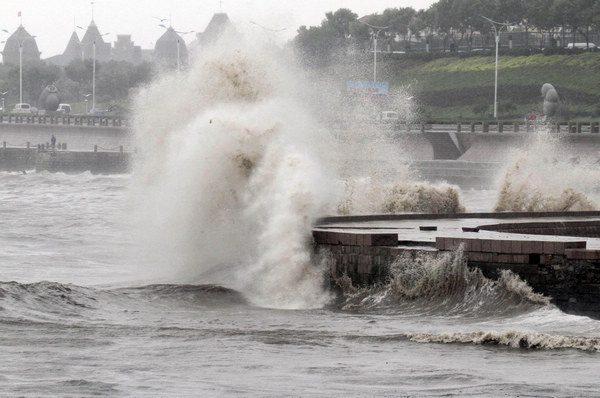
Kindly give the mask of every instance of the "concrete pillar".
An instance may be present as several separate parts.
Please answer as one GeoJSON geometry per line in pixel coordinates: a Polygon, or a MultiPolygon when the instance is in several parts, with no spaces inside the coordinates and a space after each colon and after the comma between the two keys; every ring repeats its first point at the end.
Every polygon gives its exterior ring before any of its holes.
{"type": "Polygon", "coordinates": [[[475,131],[475,123],[471,123],[470,128],[471,133],[474,133],[475,131]]]}
{"type": "Polygon", "coordinates": [[[96,146],[98,145],[94,145],[94,152],[97,152],[98,147],[96,146]]]}
{"type": "Polygon", "coordinates": [[[484,133],[488,133],[489,131],[489,123],[487,122],[483,122],[483,131],[484,133]]]}
{"type": "Polygon", "coordinates": [[[577,132],[577,133],[581,133],[582,131],[582,123],[578,123],[576,124],[577,132]]]}
{"type": "Polygon", "coordinates": [[[67,149],[67,144],[66,143],[62,143],[62,149],[65,150],[67,149]]]}
{"type": "Polygon", "coordinates": [[[458,123],[456,128],[456,132],[461,132],[461,125],[462,124],[458,123]]]}
{"type": "Polygon", "coordinates": [[[519,123],[514,123],[513,128],[513,129],[515,133],[519,132],[519,123]]]}
{"type": "Polygon", "coordinates": [[[498,122],[498,132],[501,133],[503,132],[503,122],[498,122]]]}
{"type": "Polygon", "coordinates": [[[30,142],[27,142],[26,145],[27,149],[30,149],[30,142]]]}
{"type": "Polygon", "coordinates": [[[120,145],[119,150],[119,151],[122,155],[123,151],[123,145],[120,145]]]}
{"type": "Polygon", "coordinates": [[[420,123],[420,130],[423,134],[425,131],[425,127],[424,123],[420,123]]]}
{"type": "Polygon", "coordinates": [[[3,141],[3,148],[6,148],[6,141],[3,141]]]}

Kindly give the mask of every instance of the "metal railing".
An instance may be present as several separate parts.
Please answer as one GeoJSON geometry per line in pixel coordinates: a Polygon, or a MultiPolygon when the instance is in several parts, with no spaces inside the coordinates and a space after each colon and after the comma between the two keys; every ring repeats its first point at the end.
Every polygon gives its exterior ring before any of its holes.
{"type": "Polygon", "coordinates": [[[44,115],[22,114],[0,114],[0,123],[17,124],[55,125],[72,126],[108,127],[130,127],[130,121],[126,118],[112,116],[80,115],[44,115]]]}

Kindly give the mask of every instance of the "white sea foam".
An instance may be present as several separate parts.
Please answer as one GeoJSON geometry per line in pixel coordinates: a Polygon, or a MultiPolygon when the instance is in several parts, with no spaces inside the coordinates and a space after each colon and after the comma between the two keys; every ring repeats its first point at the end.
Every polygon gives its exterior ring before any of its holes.
{"type": "Polygon", "coordinates": [[[574,153],[564,138],[545,129],[537,132],[526,149],[517,152],[512,160],[508,165],[500,185],[495,211],[563,211],[596,210],[597,206],[594,199],[594,192],[598,187],[598,176],[600,171],[597,164],[598,159],[573,157],[574,153]]]}
{"type": "Polygon", "coordinates": [[[189,281],[211,282],[209,276],[239,289],[260,305],[289,308],[322,306],[330,297],[322,288],[322,271],[310,261],[309,239],[312,222],[316,216],[323,213],[332,187],[323,159],[329,137],[295,98],[298,78],[273,59],[265,48],[239,40],[206,52],[187,71],[167,76],[141,92],[136,101],[135,130],[140,157],[135,173],[143,238],[157,254],[162,256],[163,274],[189,281]]]}

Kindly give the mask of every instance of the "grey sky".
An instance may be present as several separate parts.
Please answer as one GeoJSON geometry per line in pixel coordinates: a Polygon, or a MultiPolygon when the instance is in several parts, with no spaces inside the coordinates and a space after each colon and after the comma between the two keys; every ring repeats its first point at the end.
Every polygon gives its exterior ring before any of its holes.
{"type": "MultiPolygon", "coordinates": [[[[250,21],[268,28],[277,29],[285,28],[283,32],[269,34],[277,36],[282,42],[294,36],[298,27],[302,25],[318,25],[324,18],[324,14],[329,11],[334,11],[342,7],[349,8],[360,16],[382,11],[386,8],[395,7],[412,7],[418,9],[428,8],[435,1],[397,0],[312,0],[298,1],[276,0],[225,0],[221,3],[217,0],[204,1],[190,0],[94,0],[92,5],[90,0],[0,0],[0,29],[5,29],[12,33],[20,25],[19,10],[24,26],[30,34],[35,35],[43,59],[63,52],[73,31],[77,29],[80,39],[85,32],[75,27],[80,26],[86,28],[91,20],[93,7],[95,21],[101,33],[109,33],[106,37],[106,41],[115,42],[117,34],[131,34],[134,42],[144,48],[153,48],[155,42],[164,30],[159,25],[159,18],[170,19],[176,30],[187,31],[203,31],[214,13],[221,10],[227,13],[232,21],[242,29],[261,29],[250,21]]],[[[0,31],[0,40],[5,40],[9,34],[0,31]]],[[[190,34],[184,37],[188,43],[195,38],[190,34]]]]}

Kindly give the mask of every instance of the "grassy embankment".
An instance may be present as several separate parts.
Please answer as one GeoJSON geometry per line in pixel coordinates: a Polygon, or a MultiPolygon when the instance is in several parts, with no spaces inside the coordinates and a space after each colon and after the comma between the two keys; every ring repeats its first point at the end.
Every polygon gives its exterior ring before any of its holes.
{"type": "MultiPolygon", "coordinates": [[[[525,114],[532,111],[542,113],[541,86],[545,83],[551,83],[557,90],[562,101],[561,110],[556,119],[600,121],[600,52],[591,52],[569,55],[500,56],[498,66],[498,87],[499,119],[510,120],[522,120],[525,114]],[[509,111],[501,111],[506,107],[509,111]]],[[[412,59],[385,60],[381,62],[380,79],[389,81],[391,93],[400,86],[409,87],[418,102],[422,119],[435,120],[475,119],[480,121],[493,113],[495,56],[474,56],[472,57],[447,57],[429,61],[420,61],[412,59]],[[481,103],[490,104],[486,112],[474,113],[474,106],[481,103]]]]}

